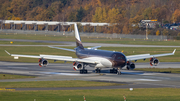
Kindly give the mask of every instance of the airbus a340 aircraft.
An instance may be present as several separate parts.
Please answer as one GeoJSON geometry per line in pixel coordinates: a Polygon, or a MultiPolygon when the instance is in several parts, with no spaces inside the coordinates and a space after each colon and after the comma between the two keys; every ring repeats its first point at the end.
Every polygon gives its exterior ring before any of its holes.
{"type": "Polygon", "coordinates": [[[6,53],[14,57],[14,59],[18,59],[20,57],[35,58],[39,58],[39,66],[47,66],[48,64],[48,59],[51,60],[72,61],[73,63],[73,69],[76,70],[80,70],[80,73],[83,74],[87,73],[87,70],[84,68],[89,65],[91,67],[95,68],[96,73],[100,73],[100,70],[103,68],[113,68],[111,69],[110,69],[110,73],[117,73],[119,76],[121,73],[121,69],[126,66],[127,70],[131,70],[135,69],[135,64],[132,62],[130,61],[136,61],[142,59],[150,58],[150,64],[151,66],[155,66],[159,64],[159,60],[155,57],[167,56],[170,55],[174,55],[176,48],[172,53],[160,54],[152,55],[148,54],[144,54],[127,56],[120,52],[109,51],[96,49],[102,46],[98,46],[90,48],[84,48],[82,43],[80,37],[77,26],[77,24],[74,24],[75,33],[76,43],[77,47],[74,50],[70,49],[55,47],[48,46],[51,48],[54,48],[68,51],[75,52],[78,58],[74,58],[67,56],[48,55],[41,55],[37,56],[27,55],[11,54],[5,50],[6,53]]]}

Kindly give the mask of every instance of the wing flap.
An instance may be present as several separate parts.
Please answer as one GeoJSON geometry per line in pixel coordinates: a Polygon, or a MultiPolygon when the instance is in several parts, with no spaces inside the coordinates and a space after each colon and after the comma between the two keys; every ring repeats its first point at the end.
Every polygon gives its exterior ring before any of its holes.
{"type": "Polygon", "coordinates": [[[139,54],[141,55],[136,55],[126,56],[127,58],[131,58],[144,56],[150,56],[150,54],[139,54]]]}
{"type": "Polygon", "coordinates": [[[40,54],[41,57],[55,57],[68,58],[73,58],[69,56],[62,56],[52,55],[48,55],[40,54]]]}
{"type": "Polygon", "coordinates": [[[53,60],[67,61],[71,61],[71,62],[75,61],[79,62],[90,63],[95,64],[100,63],[98,61],[89,59],[85,59],[73,58],[65,57],[67,58],[63,57],[44,57],[42,58],[53,60]]]}

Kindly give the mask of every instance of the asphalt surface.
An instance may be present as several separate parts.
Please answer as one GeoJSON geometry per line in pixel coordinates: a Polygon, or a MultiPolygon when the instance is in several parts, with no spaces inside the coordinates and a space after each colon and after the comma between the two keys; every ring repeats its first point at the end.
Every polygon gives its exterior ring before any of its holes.
{"type": "MultiPolygon", "coordinates": [[[[85,68],[88,70],[88,74],[79,74],[79,71],[74,71],[71,64],[50,63],[47,67],[40,67],[39,68],[38,63],[26,63],[6,62],[0,62],[0,72],[3,73],[15,74],[26,75],[33,75],[37,76],[36,78],[24,79],[14,79],[0,80],[0,82],[8,82],[29,81],[46,81],[75,80],[95,81],[100,82],[113,82],[127,84],[125,85],[119,86],[115,86],[95,87],[88,87],[58,88],[11,88],[9,89],[22,90],[65,90],[86,89],[113,89],[132,88],[159,88],[163,87],[180,88],[180,74],[160,73],[151,72],[135,71],[122,70],[122,75],[110,74],[109,71],[110,68],[103,69],[99,75],[94,72],[94,68],[89,67],[85,68]]],[[[162,63],[160,64],[158,68],[161,67],[160,65],[163,65],[163,68],[167,68],[172,67],[178,68],[178,67],[180,63],[175,62],[177,63],[162,63]]],[[[136,66],[138,68],[146,67],[150,64],[148,63],[137,63],[136,66]]]]}

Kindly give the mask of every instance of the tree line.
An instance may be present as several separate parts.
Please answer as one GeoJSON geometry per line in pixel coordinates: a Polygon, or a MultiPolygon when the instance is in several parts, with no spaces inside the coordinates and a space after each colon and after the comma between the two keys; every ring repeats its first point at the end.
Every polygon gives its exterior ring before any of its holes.
{"type": "Polygon", "coordinates": [[[127,34],[132,33],[137,30],[141,30],[137,27],[132,27],[131,23],[132,24],[137,24],[141,19],[148,20],[156,19],[160,22],[164,23],[171,23],[180,22],[180,0],[0,0],[1,4],[0,5],[0,19],[11,20],[25,20],[48,21],[57,21],[90,22],[103,22],[110,23],[113,25],[107,28],[105,27],[99,27],[96,29],[98,32],[109,33],[122,33],[127,34]]]}

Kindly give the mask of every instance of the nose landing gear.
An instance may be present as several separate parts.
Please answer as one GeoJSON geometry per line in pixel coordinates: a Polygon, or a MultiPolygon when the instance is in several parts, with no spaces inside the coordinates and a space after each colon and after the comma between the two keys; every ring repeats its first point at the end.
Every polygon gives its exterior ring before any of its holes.
{"type": "Polygon", "coordinates": [[[118,68],[117,73],[117,75],[121,75],[121,70],[122,69],[118,68]]]}

